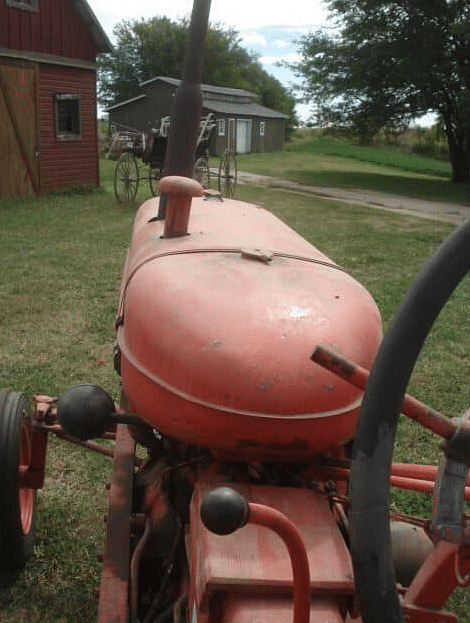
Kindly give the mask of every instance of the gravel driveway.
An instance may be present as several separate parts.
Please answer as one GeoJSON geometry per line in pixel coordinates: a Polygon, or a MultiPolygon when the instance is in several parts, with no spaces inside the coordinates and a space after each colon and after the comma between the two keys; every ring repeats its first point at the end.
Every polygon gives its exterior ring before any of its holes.
{"type": "Polygon", "coordinates": [[[402,196],[367,190],[338,188],[322,186],[305,186],[297,183],[266,176],[238,171],[237,177],[238,183],[245,183],[265,185],[271,188],[277,188],[299,193],[312,195],[396,212],[458,224],[470,217],[470,196],[468,207],[459,204],[408,198],[402,196]]]}

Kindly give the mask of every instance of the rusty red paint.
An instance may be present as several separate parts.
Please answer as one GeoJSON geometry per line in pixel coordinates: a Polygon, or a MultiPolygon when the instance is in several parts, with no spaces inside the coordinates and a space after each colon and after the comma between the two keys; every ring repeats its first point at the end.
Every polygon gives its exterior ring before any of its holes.
{"type": "Polygon", "coordinates": [[[367,376],[360,367],[342,357],[337,353],[322,346],[318,345],[315,349],[311,357],[312,361],[313,361],[335,373],[342,378],[346,379],[354,385],[363,388],[367,381],[367,376]]]}
{"type": "Polygon", "coordinates": [[[97,623],[127,623],[130,556],[130,534],[132,503],[132,491],[134,472],[134,453],[135,443],[126,425],[118,425],[117,430],[113,474],[109,494],[109,504],[104,562],[101,582],[97,623]]]}
{"type": "MultiPolygon", "coordinates": [[[[434,487],[434,483],[437,472],[437,466],[410,464],[402,464],[398,463],[392,465],[390,480],[390,485],[396,487],[403,489],[426,493],[433,493],[434,487]]],[[[331,464],[324,467],[324,473],[329,479],[341,481],[348,481],[350,476],[350,467],[331,464]]],[[[465,488],[464,493],[465,500],[470,501],[470,475],[467,479],[468,484],[465,488]]],[[[318,470],[317,476],[322,474],[322,470],[318,470]]]]}
{"type": "MultiPolygon", "coordinates": [[[[209,491],[226,483],[223,478],[213,477],[196,482],[191,504],[190,537],[190,614],[196,609],[198,623],[212,622],[211,603],[212,595],[223,594],[229,600],[236,602],[249,599],[256,610],[255,602],[261,596],[267,600],[282,598],[289,602],[282,606],[291,610],[285,621],[291,620],[292,606],[292,569],[284,546],[279,536],[259,525],[249,524],[229,536],[219,536],[210,532],[203,526],[199,512],[201,501],[209,491]]],[[[232,487],[240,493],[252,504],[267,506],[287,516],[295,525],[300,534],[307,552],[310,574],[310,590],[313,601],[312,620],[319,621],[313,614],[318,601],[318,613],[322,612],[321,602],[327,597],[337,604],[349,602],[354,593],[353,574],[350,556],[331,510],[327,496],[318,491],[283,487],[244,485],[231,483],[232,487]]],[[[273,614],[279,604],[273,603],[273,614]]]]}
{"type": "Polygon", "coordinates": [[[361,392],[310,362],[311,346],[321,338],[341,345],[344,352],[366,367],[372,363],[383,333],[377,306],[364,288],[331,260],[268,211],[239,201],[209,202],[197,196],[192,202],[189,235],[164,239],[164,223],[154,219],[159,204],[154,199],[143,204],[136,215],[131,243],[123,273],[117,336],[121,357],[121,376],[130,409],[158,431],[185,442],[213,449],[219,458],[296,461],[338,448],[351,439],[356,429],[361,392]],[[256,261],[246,256],[245,249],[259,249],[273,254],[270,262],[256,261]],[[344,323],[345,312],[351,320],[344,323]]]}
{"type": "Polygon", "coordinates": [[[19,474],[19,484],[20,488],[24,488],[39,489],[43,487],[45,476],[45,472],[47,449],[47,444],[48,438],[47,433],[40,429],[33,429],[30,441],[30,446],[29,461],[27,465],[20,465],[19,474]]]}
{"type": "Polygon", "coordinates": [[[170,238],[185,236],[188,232],[188,227],[192,197],[203,197],[203,188],[201,184],[195,180],[184,177],[176,176],[167,176],[161,180],[159,185],[162,193],[168,193],[168,199],[166,209],[166,214],[163,237],[170,238]]]}
{"type": "MultiPolygon", "coordinates": [[[[323,346],[317,346],[311,358],[314,361],[360,389],[365,389],[369,375],[369,371],[350,360],[343,357],[337,353],[323,346]]],[[[458,425],[430,407],[422,403],[408,394],[405,394],[401,409],[403,414],[416,421],[425,427],[444,438],[449,439],[455,434],[458,425]]]]}
{"type": "MultiPolygon", "coordinates": [[[[470,570],[469,548],[460,548],[456,545],[443,541],[439,541],[418,572],[405,595],[403,606],[404,615],[414,616],[408,620],[418,623],[440,620],[437,616],[441,611],[448,597],[452,594],[458,583],[455,571],[456,567],[456,558],[459,562],[461,575],[467,574],[470,570]]],[[[457,621],[456,615],[451,615],[453,621],[457,621]]]]}
{"type": "MultiPolygon", "coordinates": [[[[279,623],[290,623],[292,619],[292,600],[281,597],[274,593],[269,596],[258,596],[228,595],[225,601],[222,616],[217,620],[221,623],[247,623],[260,622],[279,623]]],[[[334,599],[315,599],[310,611],[310,623],[344,623],[344,606],[342,612],[334,599]]],[[[348,623],[352,623],[348,617],[348,623]]]]}
{"type": "Polygon", "coordinates": [[[288,550],[292,566],[294,590],[294,610],[293,623],[309,623],[310,609],[310,575],[308,558],[302,537],[295,524],[281,512],[265,505],[250,503],[250,523],[266,527],[272,530],[282,538],[288,550]]]}

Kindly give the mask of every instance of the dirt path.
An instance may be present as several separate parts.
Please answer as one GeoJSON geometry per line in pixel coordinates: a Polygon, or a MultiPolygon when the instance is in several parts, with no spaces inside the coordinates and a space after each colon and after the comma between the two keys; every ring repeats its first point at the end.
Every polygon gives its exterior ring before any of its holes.
{"type": "Polygon", "coordinates": [[[320,186],[305,186],[297,183],[260,175],[243,172],[238,172],[238,182],[265,185],[271,188],[277,188],[295,192],[367,206],[415,216],[459,224],[470,217],[470,196],[468,207],[459,204],[408,198],[402,196],[373,191],[356,189],[348,189],[320,186]]]}

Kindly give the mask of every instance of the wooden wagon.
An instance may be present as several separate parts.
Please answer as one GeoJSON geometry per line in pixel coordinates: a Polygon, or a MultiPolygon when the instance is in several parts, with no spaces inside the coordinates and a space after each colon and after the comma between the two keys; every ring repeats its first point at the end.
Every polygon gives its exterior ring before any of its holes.
{"type": "MultiPolygon", "coordinates": [[[[162,118],[159,130],[154,129],[148,134],[127,128],[120,131],[115,127],[113,143],[120,142],[122,153],[115,168],[114,185],[115,195],[118,202],[131,201],[135,199],[140,181],[147,180],[153,197],[157,195],[159,182],[163,174],[167,144],[170,128],[170,116],[162,118]],[[144,176],[140,174],[139,160],[149,167],[144,176]]],[[[210,188],[211,178],[211,171],[209,165],[209,140],[216,123],[213,114],[209,114],[201,119],[194,164],[194,178],[201,183],[204,188],[210,188]]],[[[218,189],[221,194],[226,197],[233,197],[237,179],[237,169],[234,151],[226,150],[221,157],[217,171],[218,189]]]]}

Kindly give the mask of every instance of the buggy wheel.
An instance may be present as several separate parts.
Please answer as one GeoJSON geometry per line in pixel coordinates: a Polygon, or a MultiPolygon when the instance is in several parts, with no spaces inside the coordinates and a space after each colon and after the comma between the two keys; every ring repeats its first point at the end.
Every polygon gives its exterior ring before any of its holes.
{"type": "Polygon", "coordinates": [[[130,152],[124,152],[117,163],[115,171],[114,182],[114,187],[116,200],[121,203],[133,201],[137,193],[139,179],[139,175],[137,163],[135,155],[130,152]]]}
{"type": "Polygon", "coordinates": [[[237,181],[237,169],[235,155],[234,151],[226,150],[220,161],[218,179],[218,188],[220,193],[225,197],[232,198],[234,194],[237,181]]]}
{"type": "Polygon", "coordinates": [[[205,188],[210,188],[210,172],[208,163],[207,158],[203,157],[196,158],[194,169],[194,178],[205,188]]]}
{"type": "Polygon", "coordinates": [[[26,397],[21,393],[7,390],[0,391],[0,586],[6,586],[12,583],[16,576],[32,553],[36,494],[36,490],[21,486],[20,471],[29,467],[31,456],[31,418],[26,397]]]}
{"type": "Polygon", "coordinates": [[[149,185],[151,192],[154,197],[159,194],[159,182],[162,177],[162,169],[158,166],[154,168],[150,164],[149,173],[149,185]]]}

